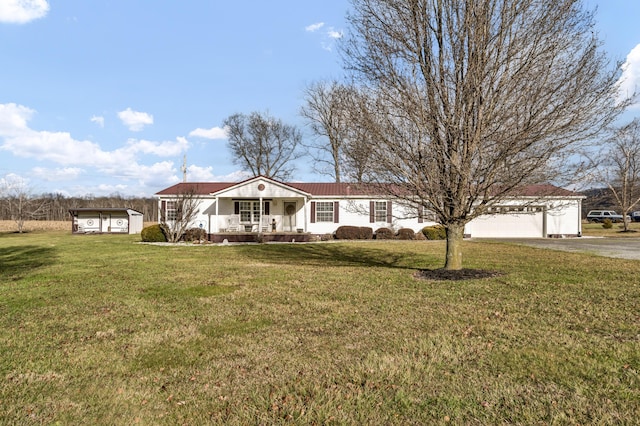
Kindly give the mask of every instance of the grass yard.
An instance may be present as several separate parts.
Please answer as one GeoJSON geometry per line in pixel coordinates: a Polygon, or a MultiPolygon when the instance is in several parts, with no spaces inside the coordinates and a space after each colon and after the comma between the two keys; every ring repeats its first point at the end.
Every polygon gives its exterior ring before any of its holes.
{"type": "Polygon", "coordinates": [[[107,424],[111,425],[208,424],[636,424],[640,416],[640,262],[556,252],[497,243],[464,242],[466,267],[501,271],[502,276],[459,282],[415,280],[416,269],[441,267],[444,257],[444,242],[381,242],[214,246],[161,246],[138,244],[139,236],[115,235],[71,236],[69,231],[43,231],[24,234],[0,233],[0,424],[107,424]]]}
{"type": "Polygon", "coordinates": [[[640,222],[631,222],[628,228],[630,232],[624,232],[623,224],[619,223],[614,223],[612,227],[608,229],[604,228],[602,224],[598,223],[583,223],[583,233],[585,236],[600,237],[613,237],[617,238],[622,237],[629,238],[640,238],[640,222]]]}

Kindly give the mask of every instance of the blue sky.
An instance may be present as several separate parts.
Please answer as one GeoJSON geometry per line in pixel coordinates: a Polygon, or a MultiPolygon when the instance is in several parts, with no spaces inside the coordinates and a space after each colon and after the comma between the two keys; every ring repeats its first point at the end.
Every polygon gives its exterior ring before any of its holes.
{"type": "MultiPolygon", "coordinates": [[[[232,113],[266,112],[306,131],[298,112],[303,103],[303,89],[311,82],[341,75],[340,59],[335,46],[344,30],[348,0],[193,0],[181,1],[137,0],[0,0],[0,34],[3,63],[0,69],[0,180],[23,180],[34,193],[51,192],[72,196],[121,194],[127,196],[148,196],[182,179],[181,162],[186,153],[189,181],[235,181],[244,177],[231,160],[220,123],[232,113]]],[[[598,29],[611,58],[626,62],[627,83],[632,87],[640,80],[640,2],[633,0],[587,0],[588,7],[598,6],[598,29]]],[[[324,181],[328,178],[311,174],[307,158],[297,162],[296,181],[324,181]]],[[[633,108],[625,116],[631,117],[639,111],[633,108]]]]}

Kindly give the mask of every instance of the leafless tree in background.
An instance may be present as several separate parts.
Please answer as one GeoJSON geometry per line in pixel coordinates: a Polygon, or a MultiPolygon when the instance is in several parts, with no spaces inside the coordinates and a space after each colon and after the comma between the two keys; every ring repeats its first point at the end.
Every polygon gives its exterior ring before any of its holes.
{"type": "Polygon", "coordinates": [[[306,118],[313,133],[317,137],[316,142],[308,146],[316,171],[321,174],[331,175],[335,182],[347,181],[352,182],[362,182],[368,167],[372,142],[365,129],[357,125],[362,121],[356,117],[369,101],[367,96],[355,86],[341,83],[335,81],[327,82],[322,81],[311,84],[305,91],[305,99],[306,103],[301,110],[301,115],[306,118]]]}
{"type": "Polygon", "coordinates": [[[191,187],[177,194],[175,199],[171,200],[163,201],[160,207],[160,225],[169,243],[175,243],[179,241],[190,227],[191,223],[199,212],[198,208],[199,200],[196,194],[195,188],[191,187]]]}
{"type": "Polygon", "coordinates": [[[312,132],[316,137],[316,142],[308,146],[313,162],[314,170],[323,175],[330,175],[337,183],[341,182],[342,174],[344,146],[346,142],[346,102],[349,96],[347,87],[335,81],[329,82],[322,81],[311,84],[305,89],[305,99],[306,103],[301,109],[301,114],[307,121],[312,132]]]}
{"type": "Polygon", "coordinates": [[[388,187],[401,189],[390,195],[413,201],[434,212],[447,230],[446,269],[462,269],[461,245],[465,224],[528,184],[547,182],[560,183],[578,149],[613,121],[625,105],[615,103],[615,84],[618,73],[602,52],[594,28],[593,13],[584,10],[580,0],[352,0],[351,31],[342,48],[346,68],[370,96],[374,106],[362,111],[357,124],[374,141],[369,181],[396,183],[388,187]]]}
{"type": "Polygon", "coordinates": [[[302,139],[301,132],[294,126],[286,124],[280,120],[272,117],[268,114],[253,112],[247,116],[243,114],[233,114],[224,120],[223,125],[227,130],[228,146],[233,155],[234,163],[242,167],[254,176],[260,175],[284,181],[290,178],[295,168],[293,161],[301,156],[298,149],[302,139]]]}
{"type": "Polygon", "coordinates": [[[25,180],[17,176],[10,175],[0,180],[0,193],[3,204],[9,218],[16,223],[18,233],[24,233],[24,221],[37,219],[45,215],[49,206],[48,200],[36,197],[32,194],[32,190],[25,180]]]}
{"type": "Polygon", "coordinates": [[[636,117],[633,121],[621,127],[615,129],[612,136],[608,141],[602,154],[605,180],[624,218],[624,231],[628,231],[629,221],[627,217],[640,202],[640,119],[636,117]]]}

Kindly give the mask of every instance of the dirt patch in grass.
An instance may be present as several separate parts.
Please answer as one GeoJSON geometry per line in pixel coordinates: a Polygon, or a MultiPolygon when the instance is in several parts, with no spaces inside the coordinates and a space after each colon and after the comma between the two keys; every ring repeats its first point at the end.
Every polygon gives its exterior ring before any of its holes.
{"type": "Polygon", "coordinates": [[[430,269],[420,270],[413,275],[417,278],[420,279],[440,281],[455,281],[490,278],[503,275],[503,272],[478,269],[447,270],[442,268],[428,270],[430,269]]]}

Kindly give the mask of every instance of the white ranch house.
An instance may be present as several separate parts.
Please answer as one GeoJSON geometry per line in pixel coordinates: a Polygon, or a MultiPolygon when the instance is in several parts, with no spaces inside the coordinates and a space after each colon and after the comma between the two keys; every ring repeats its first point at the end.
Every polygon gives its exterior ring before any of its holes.
{"type": "MultiPolygon", "coordinates": [[[[211,241],[240,241],[232,238],[231,234],[256,233],[321,235],[334,233],[339,226],[347,225],[371,227],[375,231],[380,228],[410,228],[417,232],[426,226],[436,224],[434,216],[428,212],[419,213],[417,206],[412,206],[384,195],[373,194],[361,185],[345,183],[285,183],[261,176],[241,182],[178,183],[155,194],[158,199],[159,217],[175,218],[176,197],[193,189],[200,202],[199,210],[191,226],[205,229],[211,241]]],[[[465,228],[465,237],[502,238],[508,237],[531,238],[580,236],[582,232],[581,223],[581,207],[584,196],[550,185],[540,185],[527,188],[523,193],[493,208],[492,213],[473,220],[465,228]]],[[[298,242],[305,239],[292,237],[298,242]]]]}

